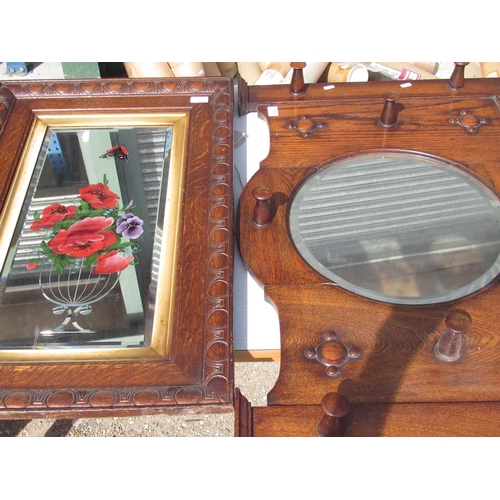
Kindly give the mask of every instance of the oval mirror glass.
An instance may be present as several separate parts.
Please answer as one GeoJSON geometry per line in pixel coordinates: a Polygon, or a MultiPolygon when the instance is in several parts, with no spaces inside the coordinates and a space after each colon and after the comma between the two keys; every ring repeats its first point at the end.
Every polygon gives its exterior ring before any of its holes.
{"type": "Polygon", "coordinates": [[[326,278],[350,291],[375,300],[398,304],[430,304],[451,301],[478,291],[492,281],[500,272],[500,199],[493,189],[480,181],[463,168],[444,160],[411,153],[370,153],[355,156],[333,163],[312,176],[300,187],[291,204],[289,220],[291,236],[297,249],[307,263],[326,278]]]}

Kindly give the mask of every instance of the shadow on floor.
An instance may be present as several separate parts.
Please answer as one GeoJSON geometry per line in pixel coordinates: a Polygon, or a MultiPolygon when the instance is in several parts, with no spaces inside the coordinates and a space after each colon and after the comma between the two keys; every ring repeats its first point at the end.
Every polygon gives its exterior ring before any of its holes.
{"type": "Polygon", "coordinates": [[[45,434],[45,437],[64,437],[68,435],[73,424],[73,420],[69,419],[57,419],[53,424],[47,431],[45,434]]]}
{"type": "Polygon", "coordinates": [[[11,420],[7,421],[0,421],[0,437],[14,437],[18,436],[21,431],[27,426],[30,420],[11,420]]]}
{"type": "MultiPolygon", "coordinates": [[[[18,437],[23,430],[32,420],[9,420],[7,421],[0,421],[0,437],[18,437]]],[[[50,428],[45,432],[44,437],[65,437],[68,435],[73,424],[73,420],[69,419],[59,419],[54,421],[50,428]]]]}

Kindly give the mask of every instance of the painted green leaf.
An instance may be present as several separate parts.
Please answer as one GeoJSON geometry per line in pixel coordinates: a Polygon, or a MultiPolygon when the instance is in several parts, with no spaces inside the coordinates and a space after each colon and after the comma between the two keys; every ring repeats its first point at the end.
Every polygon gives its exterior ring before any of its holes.
{"type": "Polygon", "coordinates": [[[84,262],[84,266],[88,268],[90,268],[97,259],[99,255],[98,253],[95,253],[86,258],[84,262]]]}
{"type": "Polygon", "coordinates": [[[40,243],[40,247],[43,253],[50,259],[55,259],[57,256],[57,254],[52,251],[45,241],[43,241],[40,243]]]}
{"type": "Polygon", "coordinates": [[[133,242],[117,242],[110,246],[105,250],[109,250],[122,249],[135,245],[134,244],[133,242]]]}

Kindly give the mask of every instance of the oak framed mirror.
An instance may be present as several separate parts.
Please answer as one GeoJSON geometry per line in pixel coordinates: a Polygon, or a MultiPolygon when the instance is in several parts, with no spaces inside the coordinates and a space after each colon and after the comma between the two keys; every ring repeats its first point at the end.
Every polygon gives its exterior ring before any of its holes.
{"type": "MultiPolygon", "coordinates": [[[[289,85],[250,86],[241,96],[240,112],[256,112],[269,129],[269,151],[240,194],[238,214],[238,244],[244,263],[278,313],[281,346],[279,377],[267,397],[267,406],[251,407],[241,394],[236,395],[237,435],[270,436],[498,436],[500,431],[500,326],[500,246],[499,79],[495,78],[451,80],[389,81],[304,85],[301,92],[289,85]]],[[[465,63],[455,63],[462,72],[465,63]]]]}
{"type": "Polygon", "coordinates": [[[0,418],[75,417],[187,411],[231,411],[233,390],[232,359],[232,130],[233,86],[229,78],[134,80],[133,79],[12,82],[0,88],[0,418]]]}

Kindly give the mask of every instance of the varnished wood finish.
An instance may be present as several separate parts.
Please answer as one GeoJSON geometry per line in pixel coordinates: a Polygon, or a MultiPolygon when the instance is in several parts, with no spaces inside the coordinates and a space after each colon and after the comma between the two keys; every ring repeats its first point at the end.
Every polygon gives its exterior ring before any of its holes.
{"type": "Polygon", "coordinates": [[[336,392],[332,392],[325,395],[322,400],[321,406],[323,411],[323,415],[318,425],[317,430],[318,435],[322,437],[339,437],[343,435],[345,431],[343,419],[348,414],[350,407],[349,400],[344,396],[336,392]]]}
{"type": "Polygon", "coordinates": [[[290,93],[295,96],[301,95],[306,91],[305,80],[304,82],[303,68],[307,65],[302,62],[292,62],[291,67],[293,71],[290,86],[290,93]]]}
{"type": "Polygon", "coordinates": [[[320,404],[322,397],[328,392],[337,390],[347,396],[351,402],[410,402],[500,400],[500,337],[497,329],[498,303],[492,289],[460,301],[462,309],[466,309],[473,317],[473,328],[464,338],[463,355],[456,363],[445,363],[434,355],[434,346],[446,327],[444,320],[453,305],[447,304],[432,306],[394,306],[358,297],[331,284],[305,286],[270,286],[265,288],[266,295],[276,307],[280,318],[281,348],[281,366],[279,378],[268,397],[269,404],[320,404]],[[324,332],[333,330],[344,344],[359,348],[361,355],[357,358],[348,360],[340,369],[341,375],[333,378],[326,375],[324,365],[306,358],[304,351],[321,340],[324,332]]]}
{"type": "Polygon", "coordinates": [[[460,90],[453,90],[448,88],[448,81],[439,79],[410,81],[406,82],[393,81],[353,82],[346,83],[342,82],[313,84],[307,85],[307,92],[300,96],[293,96],[289,91],[289,86],[285,85],[255,86],[247,86],[247,90],[241,94],[240,108],[243,113],[254,112],[267,105],[278,106],[289,104],[294,104],[298,109],[302,106],[308,104],[334,103],[338,100],[343,101],[358,101],[381,100],[384,92],[394,92],[399,93],[402,99],[406,97],[419,98],[434,98],[439,95],[450,100],[497,95],[500,91],[500,83],[498,78],[487,78],[483,79],[466,79],[464,87],[460,90]]]}
{"type": "MultiPolygon", "coordinates": [[[[442,403],[430,405],[426,404],[373,404],[351,405],[348,414],[343,418],[344,430],[342,436],[348,437],[480,437],[497,436],[500,425],[500,403],[442,403]]],[[[279,406],[253,407],[252,421],[253,437],[318,437],[317,428],[323,413],[320,405],[313,406],[279,406]]]]}
{"type": "Polygon", "coordinates": [[[404,306],[372,301],[344,290],[315,271],[303,260],[294,247],[288,230],[288,210],[296,190],[310,176],[335,161],[361,153],[388,151],[413,152],[450,160],[500,191],[500,145],[499,79],[466,79],[464,87],[453,91],[445,80],[401,82],[389,81],[309,85],[302,96],[292,96],[286,86],[249,87],[245,109],[258,112],[270,128],[270,151],[240,197],[238,228],[240,251],[249,271],[264,288],[265,296],[276,308],[279,315],[281,342],[281,368],[278,380],[268,396],[269,408],[253,408],[255,435],[303,435],[297,430],[305,418],[313,436],[321,417],[320,404],[325,394],[336,391],[348,397],[355,417],[348,434],[365,435],[500,435],[500,420],[496,416],[500,400],[500,283],[498,279],[478,293],[455,301],[429,306],[404,306]],[[440,360],[434,352],[434,346],[446,328],[445,319],[453,309],[465,310],[472,318],[472,328],[464,336],[464,349],[459,359],[451,363],[440,360]],[[348,360],[329,374],[310,349],[322,342],[325,332],[335,332],[341,344],[358,349],[358,356],[348,360]],[[259,230],[251,223],[255,200],[251,194],[254,187],[265,185],[272,191],[274,217],[268,228],[259,230]],[[326,125],[306,137],[287,124],[300,117],[326,125]],[[382,110],[388,96],[399,95],[397,102],[391,100],[384,127],[380,123],[382,110]],[[470,131],[458,118],[469,116],[479,128],[470,131]],[[465,418],[444,418],[444,408],[465,418]],[[412,423],[412,408],[423,416],[412,423]],[[308,411],[315,412],[314,422],[307,420],[308,411]],[[272,415],[280,415],[277,423],[271,423],[272,415]]]}
{"type": "Polygon", "coordinates": [[[38,114],[159,113],[177,111],[189,113],[189,126],[186,156],[186,174],[181,213],[182,217],[175,297],[171,356],[153,361],[99,361],[26,363],[0,362],[0,418],[71,418],[77,416],[100,416],[187,411],[231,411],[233,406],[232,305],[232,212],[232,153],[233,87],[231,78],[133,80],[132,79],[11,82],[0,89],[0,209],[4,209],[4,202],[32,123],[38,114]]]}
{"type": "Polygon", "coordinates": [[[465,62],[456,62],[455,66],[449,81],[447,88],[451,90],[462,90],[465,85],[465,66],[469,64],[465,62]]]}
{"type": "Polygon", "coordinates": [[[399,99],[399,95],[393,92],[389,92],[384,94],[385,101],[380,120],[379,119],[379,124],[384,127],[396,127],[397,123],[398,110],[395,102],[399,99]]]}
{"type": "Polygon", "coordinates": [[[263,186],[257,186],[252,193],[256,201],[253,214],[252,221],[255,226],[259,228],[263,228],[268,227],[272,220],[272,213],[271,204],[270,200],[272,196],[272,192],[267,187],[263,186]]]}
{"type": "Polygon", "coordinates": [[[235,437],[252,437],[253,433],[252,422],[252,408],[251,404],[238,388],[236,388],[234,402],[235,400],[235,437]]]}
{"type": "Polygon", "coordinates": [[[15,97],[13,95],[8,89],[0,87],[0,133],[2,129],[5,122],[6,122],[15,101],[15,97]]]}

